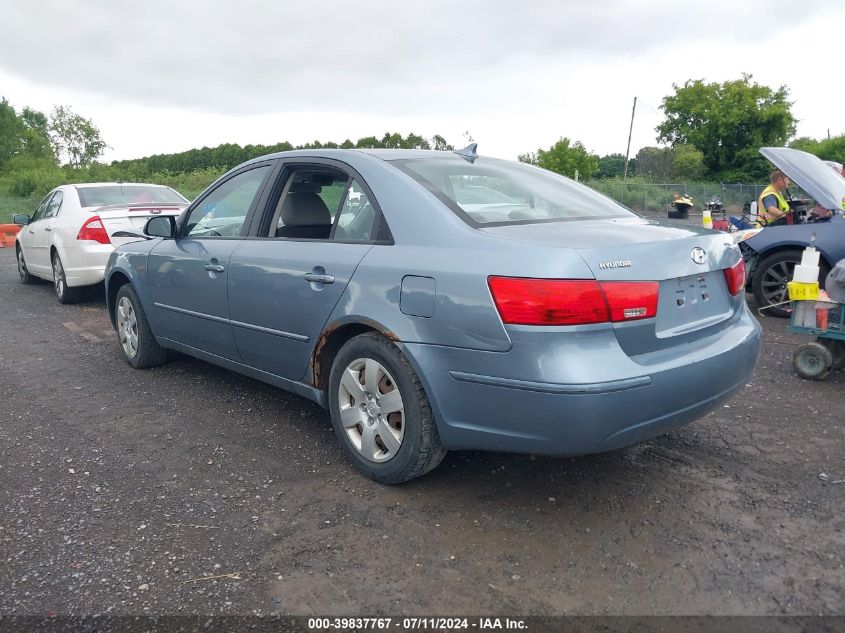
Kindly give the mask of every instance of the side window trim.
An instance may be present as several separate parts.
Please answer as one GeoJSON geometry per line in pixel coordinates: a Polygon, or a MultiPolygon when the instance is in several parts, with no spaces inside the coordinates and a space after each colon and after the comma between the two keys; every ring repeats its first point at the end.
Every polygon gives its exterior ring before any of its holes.
{"type": "MultiPolygon", "coordinates": [[[[331,241],[336,241],[334,239],[337,227],[339,225],[340,213],[344,206],[348,195],[349,189],[355,180],[348,172],[344,172],[347,176],[347,180],[344,187],[343,192],[338,201],[338,203],[334,213],[330,234],[328,239],[331,241]]],[[[373,234],[376,234],[374,230],[373,234]]]]}
{"type": "Polygon", "coordinates": [[[274,178],[277,170],[274,160],[268,160],[246,166],[223,177],[214,183],[183,212],[180,217],[180,222],[177,228],[176,240],[187,237],[188,220],[192,212],[222,186],[234,178],[255,169],[269,167],[269,168],[258,188],[248,210],[239,236],[204,236],[200,239],[224,240],[229,239],[243,239],[249,236],[252,222],[260,203],[263,199],[265,190],[269,182],[274,178]]]}

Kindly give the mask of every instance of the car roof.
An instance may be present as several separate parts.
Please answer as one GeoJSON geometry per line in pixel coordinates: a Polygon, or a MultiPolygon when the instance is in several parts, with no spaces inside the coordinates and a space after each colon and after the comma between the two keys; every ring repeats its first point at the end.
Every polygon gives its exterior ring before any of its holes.
{"type": "Polygon", "coordinates": [[[260,156],[248,161],[248,163],[260,162],[264,160],[302,157],[344,159],[365,156],[371,156],[385,161],[402,160],[458,157],[454,152],[435,150],[405,149],[344,149],[320,148],[318,149],[303,149],[278,152],[260,156]]]}
{"type": "Polygon", "coordinates": [[[157,187],[168,188],[164,185],[149,183],[116,182],[99,182],[97,183],[76,183],[69,185],[78,188],[103,187],[106,186],[138,186],[157,187]]]}

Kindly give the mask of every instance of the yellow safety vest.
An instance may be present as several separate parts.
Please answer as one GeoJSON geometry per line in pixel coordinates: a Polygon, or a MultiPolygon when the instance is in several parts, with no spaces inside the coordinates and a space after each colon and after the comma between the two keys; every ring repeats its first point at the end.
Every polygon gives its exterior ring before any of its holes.
{"type": "Polygon", "coordinates": [[[760,227],[766,226],[766,223],[777,219],[786,215],[790,210],[788,203],[783,197],[773,186],[769,185],[762,192],[758,199],[758,208],[757,213],[758,215],[757,226],[760,227]],[[764,206],[763,200],[770,195],[774,195],[776,199],[778,208],[781,213],[774,217],[770,217],[770,213],[764,206]],[[760,222],[762,218],[765,222],[760,222]]]}

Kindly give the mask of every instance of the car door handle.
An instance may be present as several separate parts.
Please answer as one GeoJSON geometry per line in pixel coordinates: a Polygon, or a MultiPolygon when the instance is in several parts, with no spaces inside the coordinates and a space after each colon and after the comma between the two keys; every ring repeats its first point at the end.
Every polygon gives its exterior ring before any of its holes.
{"type": "Polygon", "coordinates": [[[307,273],[303,275],[305,280],[311,283],[317,283],[330,284],[335,282],[335,277],[329,274],[307,273]]]}
{"type": "Polygon", "coordinates": [[[53,230],[49,227],[45,227],[45,231],[50,231],[53,230]]]}
{"type": "Polygon", "coordinates": [[[217,264],[206,264],[203,268],[207,271],[219,273],[223,273],[225,271],[225,267],[221,265],[217,264]]]}
{"type": "Polygon", "coordinates": [[[34,230],[30,229],[27,231],[31,234],[34,234],[34,230]]]}

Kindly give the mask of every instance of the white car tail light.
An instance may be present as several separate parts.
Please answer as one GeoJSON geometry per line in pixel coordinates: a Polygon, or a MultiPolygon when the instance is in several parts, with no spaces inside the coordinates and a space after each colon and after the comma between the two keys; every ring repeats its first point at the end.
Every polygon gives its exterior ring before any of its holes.
{"type": "Polygon", "coordinates": [[[87,220],[80,229],[76,237],[77,240],[86,241],[93,241],[102,244],[111,244],[109,236],[100,217],[96,215],[87,220]]]}

